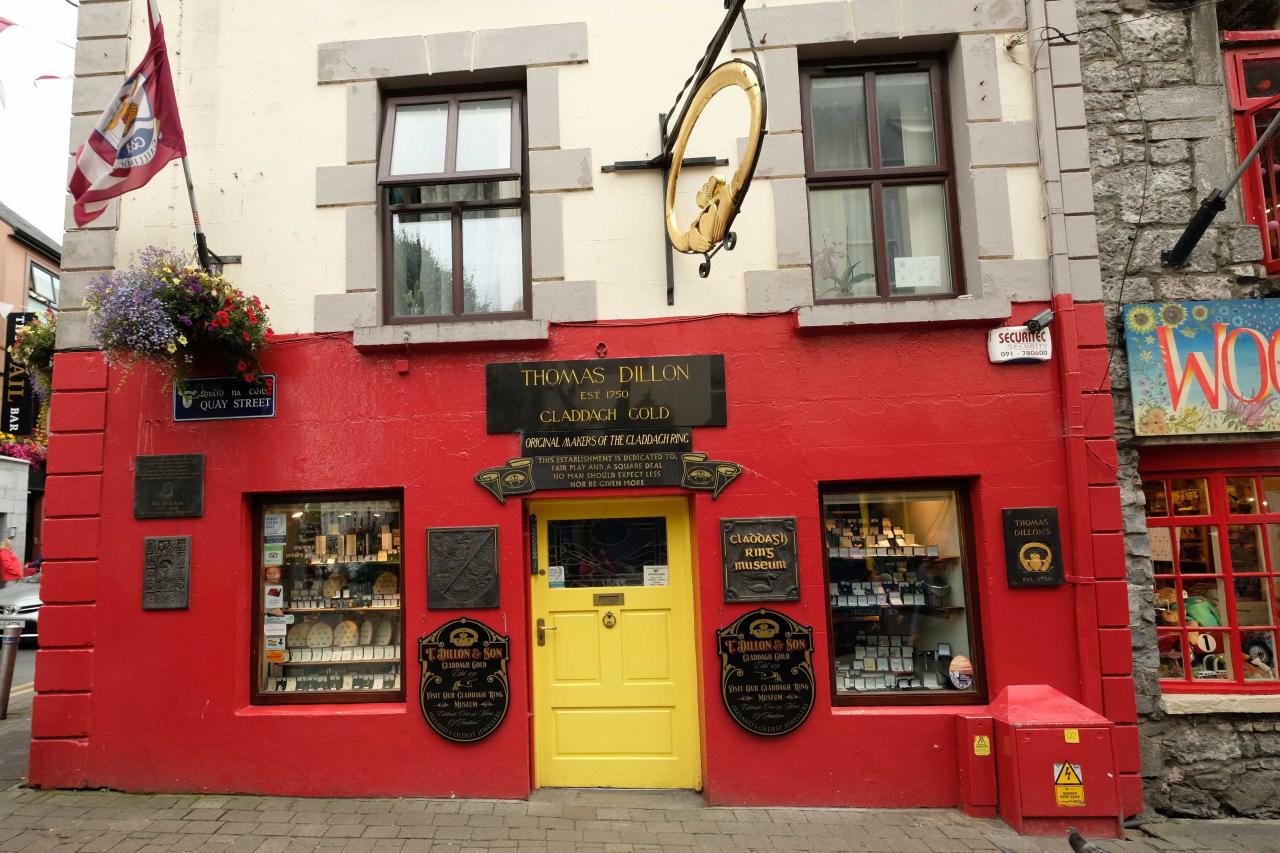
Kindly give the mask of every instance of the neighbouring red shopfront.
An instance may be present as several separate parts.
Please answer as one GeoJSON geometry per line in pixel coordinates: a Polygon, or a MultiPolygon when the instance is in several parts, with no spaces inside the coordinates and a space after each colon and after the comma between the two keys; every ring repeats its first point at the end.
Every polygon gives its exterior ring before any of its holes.
{"type": "MultiPolygon", "coordinates": [[[[280,339],[263,362],[276,381],[274,417],[175,422],[174,398],[158,376],[140,369],[123,379],[96,353],[58,354],[46,510],[46,570],[30,775],[32,785],[319,796],[392,795],[523,797],[538,785],[575,783],[579,757],[609,748],[612,727],[638,742],[618,771],[703,789],[713,804],[960,806],[987,816],[1014,807],[1029,818],[1107,827],[1142,808],[1123,551],[1102,308],[1060,303],[1052,362],[991,364],[984,327],[886,328],[803,335],[790,315],[554,326],[547,346],[358,351],[344,335],[280,339]],[[626,366],[634,417],[650,408],[657,433],[677,434],[640,474],[596,459],[613,473],[591,489],[534,451],[598,438],[601,424],[567,430],[557,419],[580,402],[538,410],[546,433],[504,428],[498,364],[519,363],[523,383],[565,384],[533,363],[626,366]],[[200,512],[165,518],[137,518],[146,458],[199,454],[200,512]],[[420,675],[456,660],[476,661],[462,677],[430,689],[480,702],[419,702],[420,675]],[[709,398],[671,396],[688,365],[710,365],[709,398]],[[773,652],[779,668],[741,666],[756,651],[773,652]],[[616,696],[605,683],[618,660],[623,668],[616,696]],[[1021,528],[1045,534],[1013,551],[1021,528]],[[647,696],[642,714],[617,696],[647,696]],[[178,549],[157,563],[146,547],[178,549]],[[694,398],[691,420],[671,410],[694,398]],[[774,706],[755,701],[777,684],[774,706]],[[189,556],[189,588],[176,568],[189,556]]],[[[162,485],[148,506],[180,505],[192,495],[162,485]]],[[[1046,306],[1018,305],[1019,318],[1046,306]]]]}

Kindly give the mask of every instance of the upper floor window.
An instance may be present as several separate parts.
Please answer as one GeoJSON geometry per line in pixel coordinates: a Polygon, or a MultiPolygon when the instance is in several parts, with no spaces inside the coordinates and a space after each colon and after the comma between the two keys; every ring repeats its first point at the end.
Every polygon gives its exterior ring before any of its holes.
{"type": "Polygon", "coordinates": [[[386,321],[467,319],[528,316],[530,296],[527,223],[527,186],[522,128],[522,98],[515,91],[387,99],[379,175],[383,239],[383,314],[386,321]]]}
{"type": "Polygon", "coordinates": [[[962,291],[958,262],[952,165],[942,99],[942,68],[937,61],[906,61],[872,65],[816,68],[805,72],[803,83],[804,127],[815,301],[821,302],[954,296],[962,291]]]}
{"type": "Polygon", "coordinates": [[[26,311],[31,312],[41,312],[48,308],[57,310],[60,279],[58,275],[32,262],[30,266],[30,283],[28,289],[26,311]]]}
{"type": "Polygon", "coordinates": [[[1219,692],[1280,692],[1276,636],[1280,623],[1276,597],[1280,590],[1280,476],[1277,472],[1255,473],[1192,472],[1176,475],[1144,478],[1143,485],[1155,580],[1154,603],[1162,689],[1181,693],[1198,688],[1219,692]]]}
{"type": "MultiPolygon", "coordinates": [[[[1225,51],[1229,95],[1234,112],[1237,159],[1242,162],[1280,109],[1280,45],[1255,41],[1256,33],[1226,34],[1227,43],[1239,45],[1225,51]]],[[[1242,193],[1246,220],[1261,230],[1263,247],[1263,262],[1269,274],[1280,273],[1280,175],[1280,141],[1273,137],[1262,149],[1242,178],[1242,193]]]]}

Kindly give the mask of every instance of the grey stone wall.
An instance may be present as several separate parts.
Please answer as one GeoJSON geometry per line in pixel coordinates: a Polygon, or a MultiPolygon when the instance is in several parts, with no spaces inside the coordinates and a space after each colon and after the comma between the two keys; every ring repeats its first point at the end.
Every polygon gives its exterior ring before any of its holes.
{"type": "Polygon", "coordinates": [[[1227,299],[1259,296],[1276,290],[1257,263],[1262,249],[1257,228],[1243,224],[1238,192],[1182,270],[1161,268],[1159,251],[1172,246],[1202,198],[1228,175],[1235,162],[1234,141],[1214,7],[1188,9],[1158,0],[1077,0],[1081,55],[1104,293],[1113,341],[1112,375],[1126,543],[1135,675],[1143,748],[1144,797],[1148,808],[1165,814],[1207,816],[1280,816],[1280,742],[1275,715],[1239,714],[1175,715],[1167,713],[1159,688],[1152,600],[1153,581],[1123,342],[1118,317],[1121,304],[1176,299],[1227,299]]]}
{"type": "Polygon", "coordinates": [[[7,457],[0,457],[0,513],[3,517],[3,525],[0,525],[0,538],[6,537],[13,530],[13,552],[25,563],[24,551],[28,518],[27,514],[29,463],[7,457]]]}

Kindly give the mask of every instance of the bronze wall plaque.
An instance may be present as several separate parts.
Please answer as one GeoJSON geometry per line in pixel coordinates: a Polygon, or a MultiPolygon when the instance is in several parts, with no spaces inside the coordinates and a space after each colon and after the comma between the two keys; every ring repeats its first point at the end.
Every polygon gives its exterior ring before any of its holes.
{"type": "Polygon", "coordinates": [[[500,603],[498,543],[498,527],[435,528],[427,530],[428,576],[428,608],[433,610],[452,609],[497,608],[500,603]]]}
{"type": "Polygon", "coordinates": [[[204,454],[142,455],[135,458],[135,480],[134,513],[137,519],[202,517],[204,490],[204,454]]]}
{"type": "Polygon", "coordinates": [[[475,742],[493,733],[503,720],[509,704],[508,662],[510,655],[509,638],[496,633],[482,623],[462,618],[445,623],[427,636],[419,639],[419,659],[421,664],[420,707],[425,719],[432,729],[446,739],[459,743],[475,742]]]}
{"type": "Polygon", "coordinates": [[[163,610],[188,609],[191,560],[191,536],[173,536],[169,537],[145,537],[144,542],[144,553],[142,591],[142,605],[144,610],[163,610]]]}
{"type": "Polygon", "coordinates": [[[724,581],[724,601],[730,602],[796,601],[800,599],[796,537],[796,518],[777,518],[721,519],[724,581]]]}
{"type": "Polygon", "coordinates": [[[744,614],[726,627],[717,631],[718,647],[722,662],[722,698],[731,717],[746,730],[763,736],[779,736],[793,731],[807,719],[815,702],[815,683],[811,660],[812,648],[812,628],[800,625],[782,613],[762,608],[744,614]]]}

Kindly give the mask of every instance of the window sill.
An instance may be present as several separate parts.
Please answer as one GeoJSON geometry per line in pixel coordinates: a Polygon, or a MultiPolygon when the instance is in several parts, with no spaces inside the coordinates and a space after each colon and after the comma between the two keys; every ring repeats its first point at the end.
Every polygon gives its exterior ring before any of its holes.
{"type": "Polygon", "coordinates": [[[1167,693],[1162,696],[1162,704],[1165,712],[1172,715],[1213,714],[1271,714],[1280,713],[1280,694],[1173,694],[1167,693]]]}
{"type": "Polygon", "coordinates": [[[353,343],[359,349],[374,349],[405,346],[477,342],[545,342],[549,336],[549,324],[547,320],[522,318],[505,320],[445,322],[368,326],[354,328],[353,343]]]}
{"type": "Polygon", "coordinates": [[[800,329],[817,329],[853,326],[874,326],[908,324],[953,324],[999,322],[1007,319],[1012,315],[1011,304],[1008,300],[995,298],[980,298],[966,295],[954,298],[905,301],[838,304],[819,304],[799,308],[798,322],[800,329]]]}

